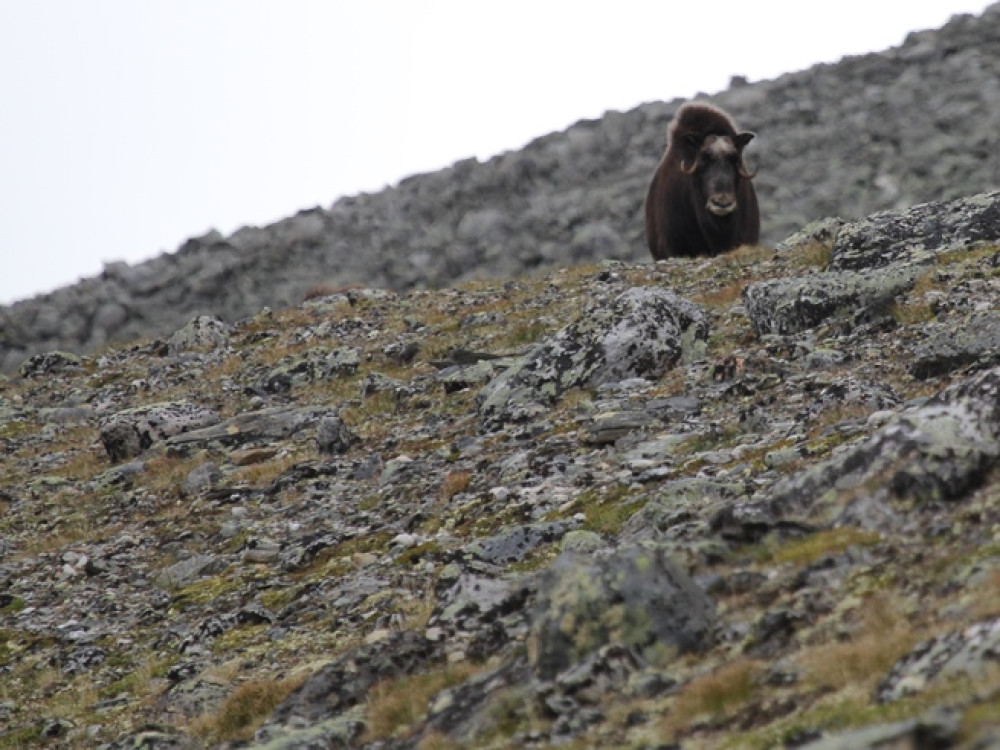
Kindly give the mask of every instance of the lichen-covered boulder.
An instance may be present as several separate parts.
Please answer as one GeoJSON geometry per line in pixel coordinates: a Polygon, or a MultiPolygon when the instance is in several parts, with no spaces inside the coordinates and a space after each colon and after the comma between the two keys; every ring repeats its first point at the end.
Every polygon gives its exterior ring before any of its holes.
{"type": "Polygon", "coordinates": [[[175,332],[167,342],[168,352],[173,355],[189,351],[201,351],[228,347],[232,327],[216,316],[200,315],[195,317],[183,327],[175,332]]]}
{"type": "Polygon", "coordinates": [[[954,247],[962,247],[976,241],[995,241],[1000,239],[1000,191],[993,191],[946,202],[932,202],[920,204],[906,209],[880,212],[843,226],[838,231],[832,253],[829,270],[855,270],[882,267],[901,261],[930,260],[936,252],[954,247]]]}
{"type": "Polygon", "coordinates": [[[517,364],[505,372],[484,389],[479,412],[485,428],[491,430],[500,429],[507,423],[520,421],[555,401],[563,392],[575,387],[591,387],[632,377],[658,378],[673,367],[680,358],[686,343],[707,338],[710,324],[702,308],[666,290],[657,288],[633,288],[624,292],[609,306],[590,309],[578,319],[539,344],[517,364]]]}
{"type": "Polygon", "coordinates": [[[345,375],[352,375],[356,372],[360,362],[360,353],[355,349],[347,347],[339,347],[332,350],[315,348],[285,359],[271,370],[261,381],[260,386],[263,390],[274,393],[287,392],[293,388],[345,375]]]}
{"type": "Polygon", "coordinates": [[[914,359],[910,367],[911,374],[922,379],[943,375],[968,366],[988,367],[1000,363],[1000,314],[989,312],[954,321],[930,324],[925,329],[926,338],[914,349],[914,359]]]}
{"type": "Polygon", "coordinates": [[[361,440],[346,424],[339,416],[330,415],[321,419],[318,423],[316,441],[318,450],[322,454],[343,454],[353,445],[361,440]]]}
{"type": "Polygon", "coordinates": [[[34,355],[26,359],[19,368],[19,374],[24,378],[37,377],[71,371],[79,371],[82,367],[83,361],[81,357],[75,354],[61,351],[52,351],[34,355]]]}
{"type": "MultiPolygon", "coordinates": [[[[915,750],[926,750],[955,747],[956,739],[959,735],[960,711],[937,707],[917,717],[890,723],[875,724],[858,729],[849,730],[802,745],[796,745],[802,750],[885,750],[889,748],[911,748],[915,750]]],[[[996,746],[976,744],[976,748],[988,749],[996,746]]]]}
{"type": "Polygon", "coordinates": [[[870,271],[842,271],[818,273],[802,277],[773,279],[749,284],[742,293],[745,308],[757,335],[797,333],[815,326],[833,315],[851,313],[876,305],[884,305],[910,288],[923,270],[919,266],[899,264],[891,267],[870,271]]]}
{"type": "Polygon", "coordinates": [[[100,426],[101,440],[111,460],[116,462],[136,457],[155,443],[185,432],[217,424],[220,420],[219,414],[213,409],[187,402],[180,401],[155,403],[118,412],[103,420],[100,426]]]}
{"type": "Polygon", "coordinates": [[[713,602],[667,554],[664,548],[653,545],[636,545],[623,548],[606,557],[564,552],[542,576],[528,640],[528,657],[537,676],[549,680],[606,644],[625,645],[650,661],[660,662],[677,653],[701,649],[711,643],[715,614],[713,602]]]}
{"type": "Polygon", "coordinates": [[[255,411],[242,412],[221,423],[218,419],[203,427],[187,430],[170,438],[167,444],[169,448],[181,448],[188,446],[204,445],[215,442],[227,445],[240,445],[254,441],[281,440],[312,426],[322,417],[327,415],[325,408],[305,407],[300,408],[279,406],[255,411]]]}
{"type": "Polygon", "coordinates": [[[942,391],[921,406],[902,412],[871,436],[822,463],[777,484],[770,498],[756,502],[736,503],[722,510],[713,520],[714,529],[722,535],[751,538],[779,526],[794,523],[846,523],[884,532],[892,526],[894,512],[888,502],[896,498],[922,503],[960,498],[978,485],[1000,457],[1000,368],[994,368],[942,391]]]}

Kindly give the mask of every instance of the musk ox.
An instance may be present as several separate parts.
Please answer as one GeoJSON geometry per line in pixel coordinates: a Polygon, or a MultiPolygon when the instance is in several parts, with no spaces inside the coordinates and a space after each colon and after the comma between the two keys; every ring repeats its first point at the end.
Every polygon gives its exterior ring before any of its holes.
{"type": "Polygon", "coordinates": [[[667,148],[654,175],[647,194],[645,212],[647,242],[653,258],[658,260],[676,256],[716,255],[746,244],[756,244],[759,239],[759,214],[756,194],[743,158],[743,150],[755,135],[750,132],[739,132],[731,117],[720,109],[707,103],[689,102],[680,108],[668,127],[667,148]]]}

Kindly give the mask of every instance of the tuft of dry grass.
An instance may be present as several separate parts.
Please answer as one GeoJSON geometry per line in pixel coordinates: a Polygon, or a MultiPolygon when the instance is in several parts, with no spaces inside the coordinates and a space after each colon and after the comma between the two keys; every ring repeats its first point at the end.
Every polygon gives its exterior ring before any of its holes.
{"type": "Polygon", "coordinates": [[[468,471],[448,472],[442,482],[440,493],[442,500],[447,501],[456,495],[466,491],[471,484],[474,475],[468,471]]]}
{"type": "Polygon", "coordinates": [[[867,686],[883,676],[891,666],[918,642],[919,636],[906,613],[892,596],[886,593],[878,593],[869,598],[863,606],[855,631],[847,641],[820,644],[802,653],[797,659],[804,669],[806,682],[818,687],[839,690],[849,686],[867,686]]]}
{"type": "Polygon", "coordinates": [[[244,482],[256,487],[268,485],[289,469],[307,459],[308,455],[288,454],[265,461],[248,465],[233,473],[231,480],[235,485],[244,482]]]}
{"type": "Polygon", "coordinates": [[[734,250],[723,255],[719,265],[734,267],[742,268],[752,265],[775,258],[775,253],[773,249],[758,245],[742,245],[734,250]]]}
{"type": "Polygon", "coordinates": [[[83,512],[76,512],[60,518],[42,534],[38,534],[25,539],[19,546],[15,559],[24,559],[47,553],[60,552],[71,546],[82,542],[93,541],[99,536],[97,525],[83,512]]]}
{"type": "Polygon", "coordinates": [[[432,731],[425,733],[416,746],[416,750],[461,750],[466,746],[456,740],[452,739],[448,735],[433,729],[432,731]]]}
{"type": "Polygon", "coordinates": [[[447,688],[465,681],[482,669],[470,664],[451,664],[436,672],[411,675],[383,681],[369,691],[368,701],[365,742],[397,736],[418,721],[426,714],[429,703],[436,694],[447,688]]]}
{"type": "Polygon", "coordinates": [[[798,566],[807,565],[826,555],[837,554],[853,546],[868,546],[878,543],[881,538],[879,534],[851,527],[839,527],[814,533],[804,538],[791,541],[766,552],[769,561],[779,565],[789,563],[798,566]]]}
{"type": "Polygon", "coordinates": [[[971,613],[976,620],[982,620],[1000,614],[1000,570],[994,569],[989,571],[982,582],[975,588],[973,602],[971,608],[971,613]]]}
{"type": "Polygon", "coordinates": [[[817,267],[821,269],[826,269],[832,259],[833,243],[816,241],[797,249],[796,254],[797,263],[802,266],[806,266],[817,267]]]}
{"type": "Polygon", "coordinates": [[[202,716],[192,723],[191,730],[196,736],[214,743],[232,741],[245,741],[251,739],[254,733],[288,695],[304,681],[305,675],[297,679],[273,680],[255,680],[241,685],[229,695],[215,714],[202,716]]]}
{"type": "Polygon", "coordinates": [[[730,716],[748,703],[754,695],[763,666],[759,661],[742,658],[719,667],[712,672],[695,677],[683,687],[661,725],[661,729],[666,735],[676,737],[696,721],[708,717],[723,717],[730,716]]]}
{"type": "Polygon", "coordinates": [[[747,282],[743,280],[737,280],[708,292],[694,296],[695,301],[699,302],[710,308],[725,308],[729,307],[738,301],[747,282]]]}

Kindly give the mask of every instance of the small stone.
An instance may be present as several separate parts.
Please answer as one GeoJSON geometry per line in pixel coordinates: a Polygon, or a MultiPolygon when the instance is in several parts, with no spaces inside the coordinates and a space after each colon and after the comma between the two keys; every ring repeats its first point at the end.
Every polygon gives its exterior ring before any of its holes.
{"type": "Polygon", "coordinates": [[[417,544],[418,540],[415,535],[407,533],[401,533],[394,537],[390,542],[391,545],[407,549],[417,544]]]}
{"type": "Polygon", "coordinates": [[[386,641],[393,635],[393,631],[389,629],[377,629],[372,631],[365,636],[364,641],[367,644],[374,644],[386,641]]]}
{"type": "Polygon", "coordinates": [[[248,448],[250,449],[235,450],[230,453],[230,459],[235,466],[247,466],[265,462],[275,457],[278,453],[277,449],[273,448],[248,448]]]}
{"type": "Polygon", "coordinates": [[[361,441],[347,426],[339,416],[329,416],[321,419],[317,427],[317,448],[321,454],[342,454],[348,451],[350,447],[361,441]]]}

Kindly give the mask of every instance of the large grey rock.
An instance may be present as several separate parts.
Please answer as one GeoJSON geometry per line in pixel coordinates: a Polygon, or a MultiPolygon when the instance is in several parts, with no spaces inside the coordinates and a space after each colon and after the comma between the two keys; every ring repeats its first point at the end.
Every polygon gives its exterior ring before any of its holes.
{"type": "Polygon", "coordinates": [[[509,527],[490,537],[475,541],[465,547],[466,552],[485,562],[494,564],[507,565],[524,559],[529,553],[543,544],[559,541],[575,524],[564,521],[552,521],[519,526],[509,527]]]}
{"type": "Polygon", "coordinates": [[[60,351],[52,351],[30,357],[19,367],[19,374],[25,378],[39,377],[49,375],[56,375],[62,372],[81,370],[83,363],[82,358],[74,354],[60,351]]]}
{"type": "Polygon", "coordinates": [[[311,383],[344,375],[350,375],[356,373],[360,360],[360,355],[357,350],[350,348],[337,348],[331,351],[323,348],[315,348],[288,358],[275,367],[266,375],[261,384],[263,389],[270,392],[288,392],[292,387],[307,385],[311,383]]]}
{"type": "Polygon", "coordinates": [[[145,726],[139,731],[128,734],[113,741],[100,746],[102,750],[200,750],[203,746],[200,742],[172,728],[145,726]]]}
{"type": "Polygon", "coordinates": [[[1000,363],[1000,314],[990,312],[955,321],[927,325],[925,332],[927,338],[914,349],[914,360],[909,371],[918,378],[928,378],[946,374],[968,366],[988,367],[1000,363]]]}
{"type": "Polygon", "coordinates": [[[959,734],[960,724],[958,712],[945,709],[934,709],[916,718],[892,723],[880,724],[843,732],[803,745],[799,745],[800,750],[885,750],[892,748],[919,750],[935,750],[954,747],[959,734]]]}
{"type": "Polygon", "coordinates": [[[681,356],[685,340],[706,339],[709,328],[708,319],[700,307],[666,290],[654,288],[632,288],[620,295],[611,305],[588,310],[576,321],[539,344],[516,365],[503,373],[484,389],[479,413],[486,429],[499,429],[509,422],[520,421],[538,407],[551,404],[568,389],[583,386],[591,387],[631,377],[658,378],[674,366],[681,356]]]}
{"type": "Polygon", "coordinates": [[[849,223],[839,229],[833,248],[830,268],[834,270],[859,270],[885,266],[901,261],[930,260],[936,252],[956,247],[964,247],[975,241],[1000,241],[1000,190],[949,201],[920,204],[906,210],[879,212],[860,220],[849,223]]]}
{"type": "Polygon", "coordinates": [[[713,522],[717,531],[726,535],[750,537],[791,521],[806,523],[844,522],[884,532],[895,523],[889,501],[900,497],[922,503],[959,498],[979,484],[1000,457],[1000,368],[995,368],[942,391],[924,405],[898,414],[873,435],[822,463],[777,484],[768,499],[735,504],[720,511],[713,522]]]}
{"type": "MultiPolygon", "coordinates": [[[[422,636],[410,631],[394,633],[385,640],[351,649],[314,673],[281,704],[277,707],[254,739],[260,744],[281,747],[300,729],[311,726],[313,732],[323,727],[329,732],[341,733],[345,728],[336,723],[336,719],[363,700],[372,686],[381,681],[410,674],[427,666],[435,657],[435,647],[422,636]]],[[[349,728],[352,739],[363,730],[363,724],[354,720],[349,728]]],[[[315,746],[330,747],[330,743],[315,746]]]]}
{"type": "Polygon", "coordinates": [[[343,454],[353,445],[360,441],[359,437],[353,432],[339,416],[332,415],[321,418],[317,427],[317,447],[320,453],[327,454],[343,454]]]}
{"type": "Polygon", "coordinates": [[[886,306],[897,296],[909,289],[922,271],[919,266],[898,264],[887,268],[870,271],[835,271],[818,273],[803,277],[776,279],[749,284],[742,293],[745,307],[757,334],[792,334],[811,328],[834,315],[848,315],[870,307],[886,306]]]}
{"type": "Polygon", "coordinates": [[[228,345],[232,327],[216,316],[200,315],[195,317],[182,328],[175,332],[167,342],[168,351],[172,354],[176,354],[187,351],[195,351],[222,348],[228,345]]]}
{"type": "Polygon", "coordinates": [[[225,563],[213,555],[195,554],[185,559],[166,567],[158,573],[155,580],[160,587],[170,589],[182,586],[194,580],[203,575],[218,572],[225,567],[225,563]]]}
{"type": "Polygon", "coordinates": [[[102,420],[100,428],[101,440],[111,460],[116,462],[136,457],[156,442],[190,431],[216,424],[221,420],[216,410],[187,402],[163,402],[134,408],[118,412],[102,420]]]}
{"type": "Polygon", "coordinates": [[[314,425],[321,416],[325,414],[325,410],[317,408],[274,407],[255,411],[241,413],[223,422],[218,420],[203,428],[186,431],[168,440],[168,446],[175,447],[198,445],[218,442],[228,445],[237,445],[248,442],[274,440],[287,437],[314,425]]]}
{"type": "Polygon", "coordinates": [[[654,661],[667,659],[674,653],[697,650],[711,644],[715,615],[712,601],[667,554],[661,547],[637,545],[621,548],[607,558],[565,551],[547,570],[541,581],[528,641],[529,660],[539,677],[550,679],[606,644],[616,644],[628,647],[654,661]]]}

